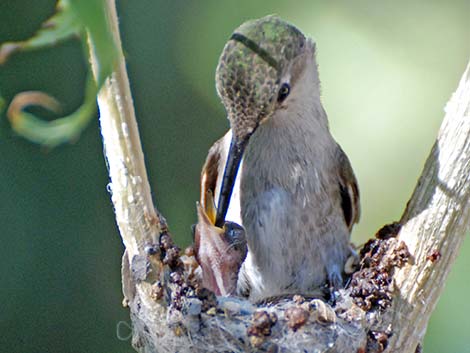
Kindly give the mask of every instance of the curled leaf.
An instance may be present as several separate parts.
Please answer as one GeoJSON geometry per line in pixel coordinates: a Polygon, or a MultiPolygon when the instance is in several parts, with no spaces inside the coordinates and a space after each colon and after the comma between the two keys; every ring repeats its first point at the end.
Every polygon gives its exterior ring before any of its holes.
{"type": "Polygon", "coordinates": [[[58,113],[60,108],[60,104],[55,98],[48,95],[42,92],[36,91],[26,91],[16,95],[13,99],[8,109],[7,114],[10,118],[10,122],[14,125],[18,120],[22,110],[30,106],[40,106],[50,111],[58,113]]]}
{"type": "MultiPolygon", "coordinates": [[[[95,115],[96,107],[96,96],[99,89],[112,72],[116,64],[119,50],[114,38],[108,29],[108,19],[104,9],[104,0],[85,1],[81,0],[59,0],[56,9],[56,13],[44,23],[34,36],[24,41],[8,42],[0,46],[0,64],[4,63],[10,55],[19,50],[30,50],[52,45],[76,35],[80,36],[82,42],[87,41],[97,62],[96,83],[90,71],[83,104],[72,114],[52,121],[46,121],[24,110],[29,106],[39,106],[58,113],[59,104],[55,99],[42,92],[24,92],[16,95],[8,108],[7,115],[15,132],[33,142],[52,147],[76,139],[95,115]]],[[[88,57],[88,51],[84,55],[88,57]]]]}
{"type": "Polygon", "coordinates": [[[38,106],[54,112],[59,112],[60,108],[60,103],[54,98],[42,92],[32,91],[23,92],[16,95],[11,102],[7,111],[7,116],[11,124],[13,130],[18,134],[33,142],[44,145],[48,147],[54,147],[63,143],[75,140],[85,128],[90,120],[95,116],[96,106],[95,102],[97,91],[96,85],[91,77],[88,80],[85,99],[82,105],[74,112],[67,116],[50,121],[45,121],[26,111],[26,108],[32,106],[38,106]]]}

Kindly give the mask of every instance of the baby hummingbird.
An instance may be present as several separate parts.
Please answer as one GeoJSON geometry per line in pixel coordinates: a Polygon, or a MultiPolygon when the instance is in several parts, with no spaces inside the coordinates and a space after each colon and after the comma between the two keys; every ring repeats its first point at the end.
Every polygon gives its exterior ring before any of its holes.
{"type": "MultiPolygon", "coordinates": [[[[358,221],[360,212],[358,186],[348,158],[330,134],[327,117],[320,100],[320,85],[315,54],[316,46],[314,41],[306,37],[294,26],[275,16],[268,16],[263,18],[246,22],[236,29],[225,46],[218,64],[216,74],[216,88],[227,112],[231,130],[211,148],[202,172],[201,187],[201,203],[204,210],[214,201],[209,195],[214,195],[216,211],[214,229],[223,227],[226,220],[240,224],[245,231],[248,254],[239,257],[241,264],[230,268],[240,268],[236,286],[239,294],[248,296],[254,302],[264,298],[292,294],[313,294],[326,284],[334,290],[343,286],[343,271],[346,260],[351,256],[350,235],[353,224],[358,221]]],[[[221,267],[224,261],[223,252],[217,252],[219,258],[209,261],[221,267]]],[[[222,231],[213,233],[212,240],[222,236],[222,231]]]]}

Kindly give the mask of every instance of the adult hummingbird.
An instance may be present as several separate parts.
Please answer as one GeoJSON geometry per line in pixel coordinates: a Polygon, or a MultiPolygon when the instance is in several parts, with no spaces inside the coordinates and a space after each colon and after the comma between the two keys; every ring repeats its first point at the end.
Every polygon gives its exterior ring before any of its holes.
{"type": "Polygon", "coordinates": [[[199,219],[195,234],[197,257],[202,266],[206,287],[230,294],[237,292],[255,301],[274,296],[317,293],[325,284],[334,290],[343,286],[343,271],[346,260],[351,256],[350,233],[360,214],[359,193],[356,179],[347,156],[331,135],[326,114],[320,99],[320,85],[316,59],[316,43],[292,25],[275,16],[269,16],[247,22],[238,27],[225,45],[216,70],[216,88],[227,112],[231,130],[211,147],[202,172],[201,185],[201,204],[198,209],[199,219]],[[238,229],[237,237],[230,237],[233,227],[223,226],[227,220],[240,224],[244,230],[243,237],[238,229]],[[228,290],[219,290],[229,282],[228,290]],[[243,249],[246,236],[247,255],[243,249]]]}

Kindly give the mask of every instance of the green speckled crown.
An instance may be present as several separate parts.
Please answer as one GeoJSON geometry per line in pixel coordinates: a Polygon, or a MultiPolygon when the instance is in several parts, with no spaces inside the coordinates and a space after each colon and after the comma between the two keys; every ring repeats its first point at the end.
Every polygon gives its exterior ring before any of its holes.
{"type": "Polygon", "coordinates": [[[216,84],[218,93],[227,111],[234,133],[239,137],[245,136],[253,131],[262,119],[270,114],[275,104],[281,78],[287,68],[290,61],[303,52],[306,42],[305,36],[294,26],[275,16],[268,16],[263,18],[246,22],[237,28],[223,50],[216,72],[216,84]]]}

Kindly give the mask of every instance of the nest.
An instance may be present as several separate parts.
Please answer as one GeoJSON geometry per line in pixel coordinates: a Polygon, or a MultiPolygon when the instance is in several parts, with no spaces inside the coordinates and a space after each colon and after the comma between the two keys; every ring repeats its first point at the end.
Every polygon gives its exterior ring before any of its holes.
{"type": "Polygon", "coordinates": [[[192,250],[188,249],[182,256],[166,230],[161,234],[159,244],[147,247],[143,256],[135,256],[130,262],[125,254],[123,258],[123,287],[126,305],[130,308],[133,327],[133,345],[139,352],[248,352],[382,352],[387,346],[388,339],[394,331],[386,325],[386,319],[380,314],[391,305],[393,285],[387,278],[392,278],[394,269],[408,262],[409,253],[394,237],[400,227],[388,226],[377,233],[376,238],[367,243],[362,251],[359,269],[353,274],[348,287],[339,291],[334,305],[317,298],[305,298],[299,295],[275,299],[259,304],[254,304],[243,298],[233,297],[216,297],[212,292],[200,287],[196,276],[197,266],[192,250]]]}

